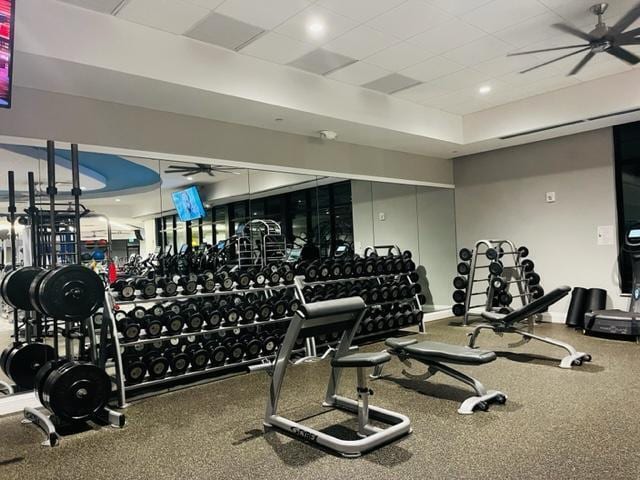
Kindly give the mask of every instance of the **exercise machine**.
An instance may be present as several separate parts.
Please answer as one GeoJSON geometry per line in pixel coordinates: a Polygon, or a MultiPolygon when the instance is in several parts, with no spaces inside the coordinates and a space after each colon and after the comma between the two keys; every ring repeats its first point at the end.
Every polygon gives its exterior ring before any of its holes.
{"type": "Polygon", "coordinates": [[[534,334],[532,325],[530,322],[530,331],[523,330],[523,322],[531,317],[544,311],[551,305],[557,302],[568,294],[572,288],[566,286],[562,286],[508,314],[502,314],[494,312],[483,312],[482,317],[491,323],[478,324],[469,335],[469,347],[474,348],[478,336],[482,329],[492,330],[497,334],[510,333],[517,334],[523,337],[524,344],[533,339],[567,350],[568,355],[562,358],[559,367],[568,368],[581,365],[583,361],[591,362],[591,355],[578,351],[571,345],[559,340],[534,334]]]}
{"type": "MultiPolygon", "coordinates": [[[[477,410],[488,410],[489,404],[495,402],[501,404],[506,403],[507,397],[504,393],[494,390],[487,390],[480,381],[468,375],[445,364],[449,363],[461,365],[480,365],[492,362],[497,358],[495,352],[429,341],[419,342],[415,339],[406,339],[390,338],[385,341],[388,353],[395,356],[409,368],[413,360],[428,366],[427,372],[421,375],[410,374],[405,368],[401,373],[409,379],[425,381],[439,372],[458,380],[474,389],[476,394],[464,400],[458,409],[458,414],[472,414],[477,410]]],[[[383,364],[375,368],[372,378],[377,379],[382,378],[383,364]]]]}
{"type": "Polygon", "coordinates": [[[363,300],[359,296],[341,299],[316,302],[300,306],[293,318],[273,364],[267,366],[272,377],[264,423],[265,427],[276,429],[301,440],[329,449],[346,457],[356,457],[399,438],[411,432],[409,417],[382,408],[369,405],[369,396],[373,393],[368,387],[365,369],[378,366],[390,361],[391,355],[386,352],[364,353],[360,352],[352,353],[350,347],[358,326],[366,314],[367,309],[363,300]],[[312,336],[315,332],[325,330],[331,328],[342,330],[343,334],[331,361],[331,373],[323,406],[358,415],[358,440],[346,440],[312,428],[278,414],[278,403],[282,385],[297,336],[312,336]],[[341,373],[344,368],[357,368],[357,401],[337,395],[341,373]],[[391,426],[383,429],[370,424],[371,419],[391,426]]]}
{"type": "Polygon", "coordinates": [[[626,232],[623,249],[630,254],[632,265],[632,278],[631,299],[629,311],[625,311],[617,309],[607,310],[599,310],[586,313],[584,319],[584,329],[586,333],[602,333],[636,337],[636,341],[640,341],[640,222],[630,227],[626,232]]]}

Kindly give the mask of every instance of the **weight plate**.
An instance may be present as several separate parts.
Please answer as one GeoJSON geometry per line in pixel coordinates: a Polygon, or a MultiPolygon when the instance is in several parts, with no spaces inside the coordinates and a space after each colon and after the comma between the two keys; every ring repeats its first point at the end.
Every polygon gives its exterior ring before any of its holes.
{"type": "Polygon", "coordinates": [[[4,276],[1,286],[1,294],[6,303],[15,308],[23,310],[33,310],[33,308],[29,294],[29,288],[33,279],[43,270],[39,267],[34,267],[28,266],[13,270],[4,276]]]}
{"type": "Polygon", "coordinates": [[[35,276],[29,286],[29,296],[31,304],[33,309],[40,313],[45,314],[40,301],[38,293],[40,286],[45,277],[50,274],[52,270],[43,270],[35,276]]]}
{"type": "Polygon", "coordinates": [[[104,298],[104,284],[98,275],[88,268],[78,265],[64,265],[53,270],[43,278],[38,289],[39,301],[44,311],[52,317],[57,319],[75,321],[84,319],[92,315],[102,305],[104,298]]]}
{"type": "Polygon", "coordinates": [[[111,392],[111,380],[104,370],[90,363],[82,362],[68,362],[50,373],[44,384],[43,391],[43,398],[45,406],[53,413],[63,420],[78,421],[87,420],[105,407],[111,392]]]}
{"type": "Polygon", "coordinates": [[[142,382],[147,372],[146,364],[138,359],[125,363],[124,370],[125,378],[128,384],[136,384],[142,382]]]}
{"type": "Polygon", "coordinates": [[[181,374],[187,371],[189,364],[189,356],[186,354],[181,352],[175,354],[170,361],[170,369],[173,374],[181,374]]]}
{"type": "Polygon", "coordinates": [[[42,404],[44,404],[43,393],[43,388],[46,381],[50,373],[61,366],[69,360],[62,358],[57,359],[49,360],[37,371],[34,381],[34,387],[37,393],[39,399],[42,404]]]}
{"type": "Polygon", "coordinates": [[[5,369],[7,376],[11,378],[19,387],[26,389],[33,389],[35,384],[35,378],[38,371],[47,361],[52,360],[55,356],[55,351],[53,346],[37,342],[36,343],[24,344],[14,348],[9,353],[5,361],[5,369]]]}
{"type": "Polygon", "coordinates": [[[224,346],[220,345],[212,349],[211,356],[211,361],[212,365],[217,366],[223,365],[227,358],[228,354],[228,350],[224,346]]]}
{"type": "Polygon", "coordinates": [[[0,354],[0,368],[5,374],[6,375],[7,374],[6,367],[6,361],[10,353],[13,348],[16,348],[16,345],[11,345],[11,346],[4,348],[0,354]]]}
{"type": "Polygon", "coordinates": [[[169,368],[169,361],[165,357],[161,356],[154,356],[148,363],[147,367],[149,375],[152,379],[159,379],[165,377],[169,368]]]}

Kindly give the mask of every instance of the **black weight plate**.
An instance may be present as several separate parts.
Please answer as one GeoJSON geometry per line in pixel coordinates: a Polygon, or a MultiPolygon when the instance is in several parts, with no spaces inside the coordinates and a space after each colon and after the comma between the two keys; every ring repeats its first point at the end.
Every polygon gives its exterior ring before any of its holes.
{"type": "Polygon", "coordinates": [[[44,384],[43,393],[44,404],[57,416],[63,420],[80,421],[88,419],[105,407],[111,392],[111,380],[104,370],[90,363],[82,362],[68,362],[50,373],[44,384]]]}
{"type": "Polygon", "coordinates": [[[34,310],[29,295],[29,288],[33,279],[43,270],[39,267],[26,266],[12,271],[3,278],[1,291],[2,297],[6,303],[15,308],[23,310],[34,310]]]}
{"type": "Polygon", "coordinates": [[[40,313],[45,314],[40,301],[38,292],[41,284],[45,277],[49,275],[53,270],[43,270],[35,276],[29,286],[29,296],[32,308],[40,313]]]}
{"type": "Polygon", "coordinates": [[[5,366],[6,374],[20,387],[26,389],[33,389],[35,384],[35,378],[38,371],[47,361],[52,360],[55,356],[55,351],[53,346],[37,342],[36,343],[24,344],[11,350],[5,361],[5,366]]]}
{"type": "Polygon", "coordinates": [[[43,393],[43,388],[46,381],[50,373],[61,366],[69,360],[62,358],[57,359],[49,360],[40,368],[36,374],[34,381],[34,387],[37,393],[39,399],[42,404],[44,404],[43,393]]]}
{"type": "Polygon", "coordinates": [[[170,369],[173,374],[181,374],[187,371],[189,364],[189,356],[185,353],[180,352],[175,354],[170,361],[170,369]]]}
{"type": "Polygon", "coordinates": [[[142,382],[147,372],[146,365],[141,360],[136,359],[136,360],[129,362],[124,366],[124,370],[125,378],[128,384],[136,384],[142,382]]]}
{"type": "Polygon", "coordinates": [[[191,354],[191,365],[194,370],[200,370],[204,369],[209,361],[209,353],[204,349],[198,346],[191,354]]]}
{"type": "Polygon", "coordinates": [[[150,378],[155,379],[159,379],[165,377],[169,368],[169,361],[165,357],[161,356],[155,356],[151,358],[147,365],[147,368],[150,378]]]}
{"type": "Polygon", "coordinates": [[[84,319],[92,315],[102,305],[104,298],[104,284],[98,275],[88,268],[78,265],[64,265],[53,270],[43,278],[38,290],[39,301],[44,311],[52,317],[57,319],[75,321],[84,319]]]}
{"type": "Polygon", "coordinates": [[[211,364],[215,366],[225,365],[224,364],[229,354],[227,348],[221,345],[215,347],[211,352],[211,364]]]}
{"type": "Polygon", "coordinates": [[[0,356],[0,368],[7,376],[6,366],[6,362],[9,355],[13,349],[19,346],[19,345],[12,344],[1,351],[0,356]]]}

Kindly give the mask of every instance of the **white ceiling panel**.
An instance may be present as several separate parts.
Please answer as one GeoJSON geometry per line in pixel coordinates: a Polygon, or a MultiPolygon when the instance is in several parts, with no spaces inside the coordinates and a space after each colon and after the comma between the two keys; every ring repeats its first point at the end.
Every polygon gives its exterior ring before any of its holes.
{"type": "Polygon", "coordinates": [[[217,12],[244,22],[258,26],[266,30],[272,29],[289,18],[301,11],[310,5],[310,1],[304,0],[226,0],[217,8],[217,12]]]}
{"type": "Polygon", "coordinates": [[[632,67],[622,61],[616,60],[597,63],[590,62],[579,72],[574,76],[581,81],[587,81],[609,75],[625,72],[631,70],[632,67]]]}
{"type": "Polygon", "coordinates": [[[401,42],[366,58],[367,63],[374,64],[391,71],[399,71],[420,62],[430,56],[431,56],[422,49],[406,42],[401,42]]]}
{"type": "Polygon", "coordinates": [[[441,55],[447,59],[465,66],[471,66],[496,57],[505,55],[514,49],[510,45],[492,36],[488,35],[441,55]]]}
{"type": "Polygon", "coordinates": [[[452,15],[458,16],[477,8],[490,2],[492,0],[427,0],[428,3],[452,15]]]}
{"type": "Polygon", "coordinates": [[[210,10],[214,10],[216,8],[224,2],[224,0],[184,0],[186,1],[193,4],[206,8],[210,10]]]}
{"type": "Polygon", "coordinates": [[[119,11],[117,16],[130,21],[173,33],[182,34],[188,30],[195,24],[209,14],[210,10],[194,4],[181,0],[131,0],[119,11]]]}
{"type": "Polygon", "coordinates": [[[364,24],[351,30],[323,46],[327,50],[342,54],[353,58],[360,59],[364,58],[396,43],[398,43],[398,39],[369,27],[364,24]]]}
{"type": "Polygon", "coordinates": [[[485,32],[461,20],[455,18],[408,39],[407,42],[411,43],[435,55],[451,50],[469,43],[486,35],[485,32]]]}
{"type": "Polygon", "coordinates": [[[468,68],[436,79],[429,82],[432,85],[452,92],[469,88],[489,79],[492,76],[482,72],[468,68]]]}
{"type": "Polygon", "coordinates": [[[253,40],[258,38],[264,31],[260,28],[220,14],[216,12],[211,12],[206,18],[185,34],[187,36],[208,43],[221,46],[233,50],[239,49],[253,40]]]}
{"type": "Polygon", "coordinates": [[[556,23],[562,23],[564,20],[557,14],[550,12],[534,17],[512,26],[494,33],[494,36],[518,48],[537,42],[558,34],[558,30],[551,26],[556,23]]]}
{"type": "Polygon", "coordinates": [[[427,30],[428,29],[443,23],[451,19],[450,15],[420,0],[408,0],[408,1],[368,22],[369,25],[390,35],[405,39],[427,30]]]}
{"type": "Polygon", "coordinates": [[[275,29],[278,32],[297,39],[301,41],[320,45],[340,36],[357,25],[355,21],[319,6],[313,5],[290,18],[275,29]],[[310,31],[309,25],[315,25],[323,27],[316,31],[310,31]]]}
{"type": "Polygon", "coordinates": [[[295,39],[273,32],[268,32],[249,44],[244,48],[240,50],[240,53],[246,54],[279,64],[286,64],[310,52],[316,48],[315,46],[301,42],[295,39]]]}
{"type": "Polygon", "coordinates": [[[363,85],[364,87],[386,93],[392,93],[401,91],[401,90],[409,88],[420,83],[418,80],[397,73],[393,73],[386,76],[363,85]]]}
{"type": "Polygon", "coordinates": [[[515,25],[528,19],[547,12],[546,8],[536,0],[493,0],[493,1],[462,15],[462,19],[488,32],[495,32],[509,27],[515,25]]]}
{"type": "Polygon", "coordinates": [[[368,64],[364,62],[357,62],[342,68],[338,69],[327,75],[327,77],[336,80],[354,85],[362,85],[373,81],[388,75],[390,72],[374,65],[368,64]]]}
{"type": "Polygon", "coordinates": [[[116,7],[123,1],[121,0],[60,0],[60,1],[74,5],[84,8],[96,11],[109,14],[113,12],[116,7]]]}
{"type": "Polygon", "coordinates": [[[463,69],[464,67],[461,65],[441,57],[435,56],[401,71],[402,74],[425,82],[463,69]]]}
{"type": "Polygon", "coordinates": [[[473,68],[493,76],[500,76],[508,73],[521,71],[535,65],[540,62],[538,58],[533,55],[527,55],[508,57],[506,55],[502,55],[493,59],[474,65],[473,68]]]}
{"type": "Polygon", "coordinates": [[[477,100],[466,101],[452,106],[441,109],[452,113],[460,115],[464,115],[475,112],[480,111],[487,109],[491,107],[491,105],[484,101],[475,99],[477,100]]]}
{"type": "Polygon", "coordinates": [[[440,87],[428,83],[425,83],[406,89],[394,94],[394,96],[416,103],[423,104],[434,98],[442,96],[449,93],[449,91],[440,87]]]}
{"type": "Polygon", "coordinates": [[[316,49],[301,57],[289,63],[291,66],[317,74],[323,75],[356,62],[356,60],[339,54],[321,49],[316,49]]]}
{"type": "Polygon", "coordinates": [[[365,22],[397,6],[406,0],[317,0],[317,4],[345,16],[360,22],[365,22]]]}

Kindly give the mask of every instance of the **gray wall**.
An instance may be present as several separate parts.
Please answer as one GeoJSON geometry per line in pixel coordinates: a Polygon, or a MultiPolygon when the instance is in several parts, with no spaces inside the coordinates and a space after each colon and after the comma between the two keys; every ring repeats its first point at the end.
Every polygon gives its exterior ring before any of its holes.
{"type": "MultiPolygon", "coordinates": [[[[620,296],[617,271],[617,245],[597,245],[597,226],[616,225],[616,208],[613,164],[614,160],[612,130],[608,128],[454,159],[455,198],[458,248],[472,247],[479,238],[503,238],[528,246],[546,291],[561,285],[605,288],[609,293],[608,305],[626,309],[628,300],[620,296]],[[556,191],[556,203],[545,203],[545,192],[556,191]]],[[[550,308],[550,312],[566,312],[569,302],[568,298],[550,308]]],[[[560,314],[553,320],[564,320],[560,314]]]]}
{"type": "Polygon", "coordinates": [[[417,263],[426,269],[426,280],[422,282],[426,289],[428,307],[447,308],[451,303],[451,272],[455,271],[456,254],[455,247],[454,191],[449,189],[352,180],[352,193],[355,249],[361,253],[366,246],[396,244],[403,250],[411,250],[417,263]],[[380,220],[380,213],[384,213],[384,220],[380,220]]]}

